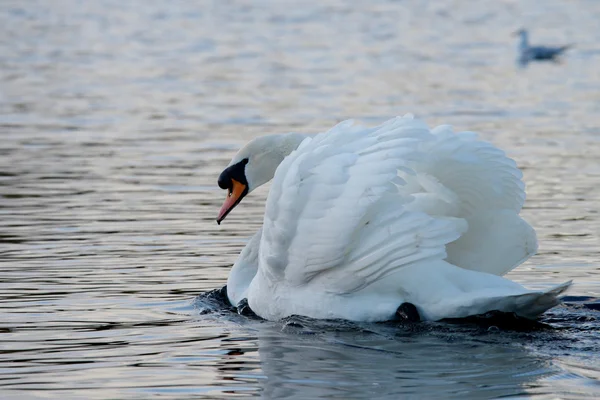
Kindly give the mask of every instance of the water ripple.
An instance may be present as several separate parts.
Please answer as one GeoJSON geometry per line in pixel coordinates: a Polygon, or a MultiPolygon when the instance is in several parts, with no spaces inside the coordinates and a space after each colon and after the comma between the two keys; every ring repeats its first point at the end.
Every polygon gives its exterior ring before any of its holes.
{"type": "Polygon", "coordinates": [[[600,180],[598,126],[600,79],[597,56],[599,3],[547,1],[541,14],[538,2],[395,2],[387,0],[348,2],[333,0],[293,4],[269,1],[172,2],[148,1],[5,0],[0,6],[0,156],[0,393],[1,397],[90,398],[228,398],[239,396],[272,398],[525,397],[599,397],[597,299],[600,295],[598,254],[600,180]],[[250,235],[260,227],[266,190],[258,190],[219,227],[214,220],[224,194],[215,184],[219,173],[240,146],[255,135],[292,131],[319,132],[346,117],[371,124],[411,111],[433,124],[446,123],[474,131],[508,151],[523,169],[529,196],[523,213],[539,233],[540,253],[509,277],[536,288],[574,279],[568,305],[550,313],[546,322],[556,328],[551,332],[492,332],[472,326],[426,325],[405,330],[383,325],[352,327],[294,320],[271,324],[197,306],[196,295],[223,286],[230,266],[250,235]],[[526,23],[541,40],[578,43],[562,65],[536,65],[523,71],[514,69],[514,43],[508,33],[526,23]]]}

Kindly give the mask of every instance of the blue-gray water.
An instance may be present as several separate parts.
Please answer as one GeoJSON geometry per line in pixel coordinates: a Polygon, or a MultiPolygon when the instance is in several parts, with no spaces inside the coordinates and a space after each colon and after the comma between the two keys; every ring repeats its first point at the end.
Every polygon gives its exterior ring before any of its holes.
{"type": "Polygon", "coordinates": [[[249,196],[219,228],[213,220],[224,197],[215,180],[237,148],[256,135],[289,131],[318,132],[347,117],[371,124],[411,111],[431,124],[449,123],[462,130],[474,130],[507,151],[524,170],[529,195],[523,215],[539,231],[540,253],[509,276],[531,287],[544,287],[571,279],[575,282],[569,294],[574,303],[594,303],[600,295],[600,138],[600,2],[545,0],[478,2],[468,1],[232,1],[4,0],[0,9],[0,398],[228,398],[241,395],[268,398],[477,398],[512,397],[561,398],[600,397],[599,312],[576,304],[555,309],[545,318],[555,329],[518,333],[440,324],[409,327],[340,325],[314,322],[262,323],[212,308],[195,297],[225,283],[228,270],[250,234],[260,225],[266,189],[249,196]],[[561,64],[533,64],[525,69],[515,69],[516,41],[509,34],[523,25],[531,29],[532,43],[577,43],[561,64]]]}

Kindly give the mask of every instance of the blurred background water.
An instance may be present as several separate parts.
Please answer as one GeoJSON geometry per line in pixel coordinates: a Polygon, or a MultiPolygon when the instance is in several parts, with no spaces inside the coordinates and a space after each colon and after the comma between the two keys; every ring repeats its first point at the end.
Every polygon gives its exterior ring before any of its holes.
{"type": "Polygon", "coordinates": [[[474,130],[508,152],[524,171],[528,197],[523,216],[539,231],[540,253],[508,276],[530,287],[546,287],[572,278],[571,299],[593,301],[600,296],[599,248],[600,164],[600,3],[594,0],[502,1],[313,1],[3,0],[0,4],[0,390],[1,398],[224,398],[248,396],[268,398],[531,397],[548,398],[600,397],[599,325],[593,310],[580,306],[562,306],[546,317],[555,330],[528,333],[500,332],[433,324],[416,327],[307,325],[303,323],[261,323],[228,313],[203,313],[207,306],[194,301],[198,294],[221,286],[245,241],[261,224],[266,188],[247,198],[219,228],[214,220],[225,194],[216,185],[217,176],[241,144],[258,135],[291,131],[319,132],[348,117],[371,125],[410,111],[433,126],[446,122],[461,130],[474,130]],[[522,26],[531,29],[532,43],[577,43],[560,64],[533,64],[524,70],[515,68],[516,40],[509,34],[522,26]]]}

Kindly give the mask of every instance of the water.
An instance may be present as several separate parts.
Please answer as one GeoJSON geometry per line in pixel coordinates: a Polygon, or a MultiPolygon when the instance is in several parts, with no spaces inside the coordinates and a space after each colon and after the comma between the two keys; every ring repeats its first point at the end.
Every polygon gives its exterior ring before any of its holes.
{"type": "Polygon", "coordinates": [[[600,3],[593,1],[510,2],[342,1],[287,2],[251,1],[148,1],[4,0],[0,5],[0,392],[1,398],[227,398],[238,396],[273,398],[523,397],[574,398],[600,397],[598,312],[581,304],[594,304],[600,296],[599,250],[600,168],[600,52],[600,3]],[[529,195],[523,215],[539,231],[540,253],[509,275],[512,279],[536,288],[574,279],[568,305],[555,309],[544,319],[553,329],[512,332],[468,325],[422,324],[415,326],[358,325],[312,321],[261,322],[232,314],[196,296],[223,285],[229,269],[247,239],[260,225],[266,189],[248,196],[220,227],[213,221],[224,197],[215,180],[237,148],[256,135],[289,131],[318,132],[347,117],[373,124],[408,111],[434,125],[444,123],[476,131],[508,152],[524,170],[529,195]],[[533,43],[577,43],[561,65],[535,64],[519,71],[514,64],[516,42],[508,34],[522,26],[530,27],[533,43]]]}

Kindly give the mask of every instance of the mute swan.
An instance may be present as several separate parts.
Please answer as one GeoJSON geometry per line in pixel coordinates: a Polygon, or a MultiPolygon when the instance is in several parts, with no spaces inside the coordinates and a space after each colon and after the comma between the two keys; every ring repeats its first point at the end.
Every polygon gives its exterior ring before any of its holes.
{"type": "Polygon", "coordinates": [[[348,120],[315,137],[293,133],[255,138],[239,151],[219,177],[218,185],[229,192],[216,220],[220,223],[251,190],[273,179],[266,205],[263,226],[249,241],[231,270],[227,283],[228,297],[234,307],[245,297],[251,309],[262,318],[276,320],[295,314],[321,319],[336,318],[358,321],[380,321],[393,319],[397,309],[403,302],[413,303],[423,321],[466,317],[494,310],[509,312],[532,319],[559,303],[557,296],[569,287],[570,281],[546,291],[530,290],[500,276],[519,265],[535,253],[537,246],[535,230],[518,216],[525,199],[522,175],[514,161],[490,143],[479,141],[472,132],[453,133],[450,126],[440,126],[431,130],[422,122],[409,115],[392,119],[374,128],[359,127],[348,120]]]}

